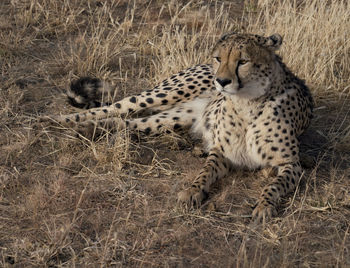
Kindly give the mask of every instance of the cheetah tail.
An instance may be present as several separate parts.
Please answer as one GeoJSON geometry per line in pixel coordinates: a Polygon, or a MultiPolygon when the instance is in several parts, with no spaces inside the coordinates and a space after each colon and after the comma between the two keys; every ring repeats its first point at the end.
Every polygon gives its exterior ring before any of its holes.
{"type": "Polygon", "coordinates": [[[96,78],[84,77],[71,82],[70,89],[67,90],[66,94],[68,98],[68,102],[75,107],[88,109],[98,107],[109,105],[112,103],[113,95],[115,88],[109,83],[96,78]]]}

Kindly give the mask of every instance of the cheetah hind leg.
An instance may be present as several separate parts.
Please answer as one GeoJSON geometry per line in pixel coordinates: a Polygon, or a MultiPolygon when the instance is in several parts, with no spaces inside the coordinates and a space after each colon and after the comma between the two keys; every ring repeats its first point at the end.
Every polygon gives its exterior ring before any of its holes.
{"type": "Polygon", "coordinates": [[[111,117],[111,118],[96,120],[91,120],[85,121],[75,124],[72,128],[78,136],[80,135],[90,140],[92,140],[100,136],[104,133],[113,133],[126,127],[126,121],[122,119],[119,117],[111,117]]]}
{"type": "Polygon", "coordinates": [[[201,115],[206,105],[207,101],[206,99],[202,100],[194,99],[196,100],[181,104],[177,107],[146,117],[141,118],[123,119],[117,116],[105,119],[93,120],[89,120],[77,123],[73,128],[75,130],[79,133],[88,138],[94,135],[100,131],[117,131],[126,128],[133,130],[144,132],[146,134],[156,134],[164,131],[165,130],[175,130],[189,128],[201,115]]]}

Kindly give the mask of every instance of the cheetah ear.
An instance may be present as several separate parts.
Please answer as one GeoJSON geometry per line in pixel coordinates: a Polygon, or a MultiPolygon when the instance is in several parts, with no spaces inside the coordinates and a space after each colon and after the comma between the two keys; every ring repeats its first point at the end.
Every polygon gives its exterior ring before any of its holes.
{"type": "Polygon", "coordinates": [[[227,33],[220,37],[219,42],[225,41],[226,40],[231,36],[236,34],[236,32],[230,32],[228,33],[227,33]]]}
{"type": "Polygon", "coordinates": [[[270,49],[274,51],[279,49],[282,43],[283,39],[281,35],[277,34],[273,34],[265,39],[265,41],[264,46],[265,46],[270,49]]]}

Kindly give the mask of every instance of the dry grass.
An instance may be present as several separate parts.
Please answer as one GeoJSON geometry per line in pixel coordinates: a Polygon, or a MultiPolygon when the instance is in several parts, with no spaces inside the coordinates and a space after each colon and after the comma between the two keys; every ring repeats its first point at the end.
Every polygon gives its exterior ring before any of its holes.
{"type": "Polygon", "coordinates": [[[350,243],[349,239],[350,199],[349,167],[350,155],[349,105],[350,49],[350,10],[346,1],[279,1],[275,0],[245,1],[146,1],[136,0],[102,1],[6,0],[0,2],[0,129],[0,267],[136,267],[147,266],[184,267],[271,267],[344,267],[350,265],[350,243]],[[210,51],[217,38],[224,32],[243,29],[250,32],[271,34],[276,31],[284,36],[285,44],[280,52],[288,66],[305,79],[315,95],[316,105],[314,122],[303,139],[302,152],[317,161],[306,169],[303,180],[295,194],[286,199],[277,218],[265,227],[252,228],[249,223],[252,204],[267,181],[259,172],[240,171],[221,181],[211,193],[208,202],[199,210],[185,212],[175,206],[176,193],[193,178],[204,160],[191,154],[193,147],[191,139],[174,134],[163,136],[156,140],[143,137],[135,138],[132,133],[121,132],[113,136],[108,135],[95,142],[70,137],[68,133],[53,133],[32,130],[31,121],[39,114],[67,113],[73,110],[64,102],[63,94],[71,79],[87,74],[107,79],[118,86],[114,98],[121,98],[152,86],[171,74],[194,64],[210,61],[210,51]]]}
{"type": "Polygon", "coordinates": [[[350,54],[350,42],[349,38],[350,34],[350,15],[349,6],[347,1],[319,1],[315,0],[307,1],[289,1],[267,0],[259,0],[262,10],[258,17],[254,16],[250,16],[248,31],[256,31],[260,33],[268,33],[279,32],[283,33],[285,43],[281,51],[285,61],[302,77],[311,84],[317,93],[327,90],[334,90],[340,93],[348,94],[350,90],[350,63],[348,55],[350,54]]]}

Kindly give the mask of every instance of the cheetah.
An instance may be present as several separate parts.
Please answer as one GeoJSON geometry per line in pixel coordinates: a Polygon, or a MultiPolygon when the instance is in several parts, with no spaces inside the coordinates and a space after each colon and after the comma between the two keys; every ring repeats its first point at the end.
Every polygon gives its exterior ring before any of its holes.
{"type": "Polygon", "coordinates": [[[208,195],[211,185],[234,170],[241,168],[253,170],[268,167],[273,168],[276,174],[272,176],[270,182],[264,187],[252,213],[253,219],[261,221],[276,215],[276,208],[282,197],[294,191],[302,175],[302,170],[299,160],[299,145],[298,138],[308,126],[312,117],[313,100],[309,90],[305,83],[290,71],[275,52],[282,45],[282,38],[278,33],[267,37],[243,33],[229,33],[219,39],[212,52],[212,64],[198,65],[178,73],[165,80],[153,89],[144,91],[137,95],[131,96],[107,106],[91,108],[100,105],[93,98],[108,88],[107,84],[97,79],[82,78],[72,83],[67,96],[72,105],[91,109],[82,112],[52,117],[55,121],[83,132],[106,126],[117,129],[127,128],[147,133],[158,133],[166,128],[176,130],[189,128],[192,134],[201,136],[208,155],[204,165],[190,187],[179,192],[177,198],[179,203],[192,207],[199,207],[208,195]],[[123,118],[120,116],[147,110],[153,112],[151,115],[138,118],[123,118]]]}

